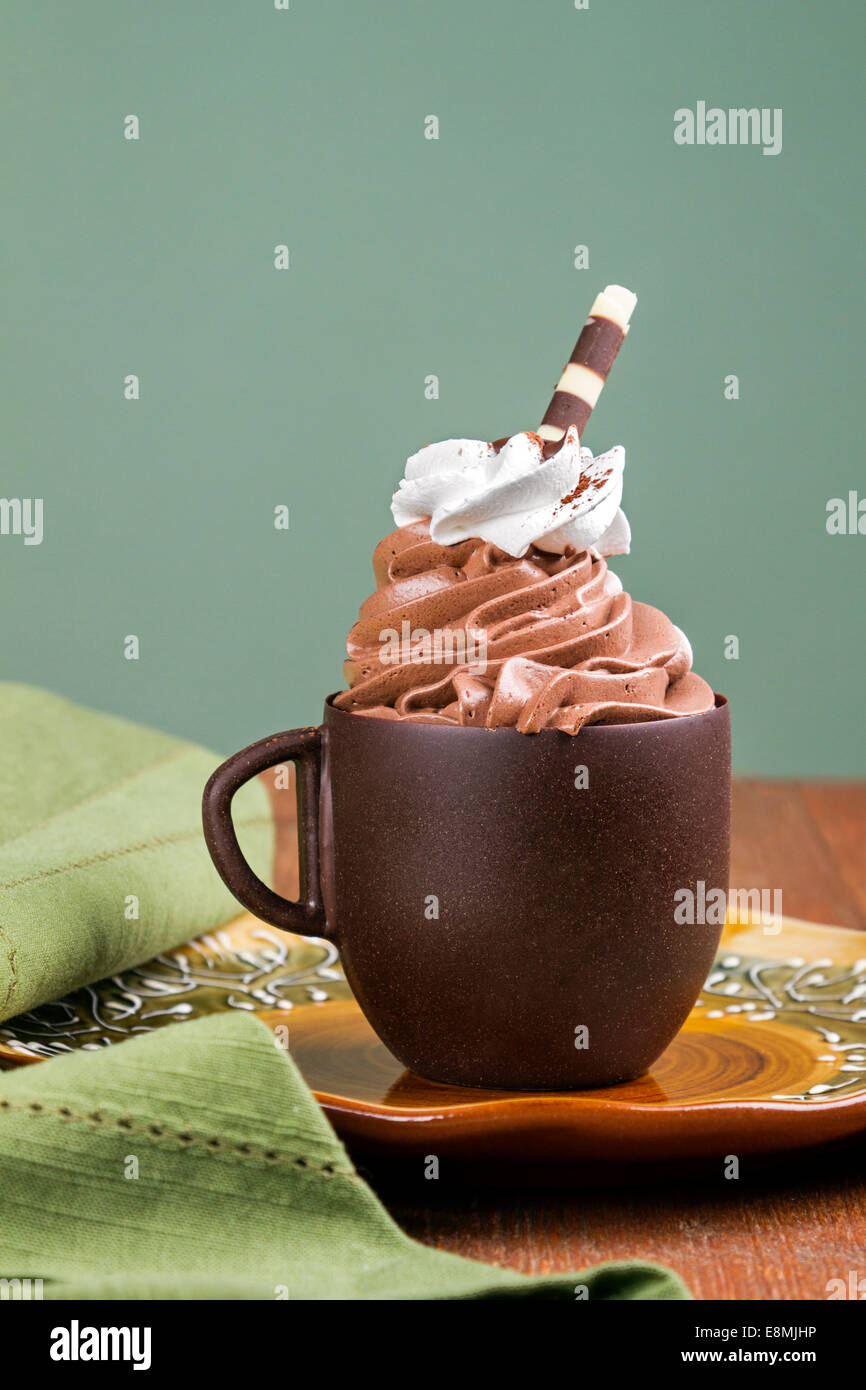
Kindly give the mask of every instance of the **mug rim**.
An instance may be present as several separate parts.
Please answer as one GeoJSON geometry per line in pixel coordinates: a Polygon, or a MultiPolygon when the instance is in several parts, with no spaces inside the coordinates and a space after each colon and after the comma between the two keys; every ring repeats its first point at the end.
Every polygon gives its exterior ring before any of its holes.
{"type": "Polygon", "coordinates": [[[325,702],[325,714],[328,720],[354,720],[380,727],[385,725],[401,729],[457,732],[462,735],[474,734],[497,735],[508,735],[522,739],[556,736],[572,741],[581,736],[600,737],[622,736],[630,732],[671,730],[680,726],[691,727],[695,721],[709,720],[730,709],[728,698],[715,690],[713,709],[696,713],[655,719],[604,724],[600,723],[584,725],[575,735],[557,728],[544,728],[533,734],[526,734],[509,725],[495,728],[459,724],[429,723],[420,720],[396,719],[373,715],[358,716],[356,712],[338,709],[332,702],[346,691],[340,690],[327,696],[325,702]]]}

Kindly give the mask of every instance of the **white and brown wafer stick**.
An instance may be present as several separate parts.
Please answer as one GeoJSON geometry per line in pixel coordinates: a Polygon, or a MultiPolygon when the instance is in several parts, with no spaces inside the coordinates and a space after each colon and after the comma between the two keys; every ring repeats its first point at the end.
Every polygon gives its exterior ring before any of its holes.
{"type": "Polygon", "coordinates": [[[560,442],[569,426],[575,425],[581,437],[628,329],[630,318],[637,301],[635,294],[620,286],[610,285],[596,297],[570,358],[563,371],[538,432],[542,439],[551,445],[560,442]]]}

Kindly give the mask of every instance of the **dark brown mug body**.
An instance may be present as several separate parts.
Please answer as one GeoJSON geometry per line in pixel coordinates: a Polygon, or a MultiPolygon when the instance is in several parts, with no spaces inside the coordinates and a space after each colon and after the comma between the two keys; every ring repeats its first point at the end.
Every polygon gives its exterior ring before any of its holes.
{"type": "Polygon", "coordinates": [[[428,1079],[475,1087],[515,1089],[578,1089],[634,1079],[658,1058],[683,1024],[713,963],[721,928],[675,922],[678,891],[729,887],[730,731],[728,705],[721,697],[708,714],[638,724],[586,727],[575,737],[553,729],[534,734],[406,722],[347,714],[326,704],[323,728],[276,736],[236,755],[213,776],[205,795],[205,831],[217,868],[242,902],[276,925],[335,939],[350,986],[373,1029],[402,1064],[428,1079]],[[257,770],[289,757],[300,760],[303,903],[290,905],[239,868],[229,810],[232,791],[257,770]]]}

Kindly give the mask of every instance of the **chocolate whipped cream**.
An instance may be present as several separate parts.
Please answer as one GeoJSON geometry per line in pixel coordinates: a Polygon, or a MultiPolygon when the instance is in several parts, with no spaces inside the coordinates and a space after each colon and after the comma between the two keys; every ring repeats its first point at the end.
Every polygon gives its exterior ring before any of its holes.
{"type": "Polygon", "coordinates": [[[528,734],[552,727],[575,735],[585,724],[637,722],[699,714],[714,708],[711,688],[691,670],[692,653],[686,636],[657,609],[632,600],[597,549],[566,546],[561,554],[532,543],[519,558],[477,536],[447,545],[432,540],[428,519],[417,519],[399,527],[381,542],[373,556],[377,591],[365,602],[348,638],[345,672],[349,688],[334,699],[338,708],[371,717],[490,728],[511,727],[528,734]]]}

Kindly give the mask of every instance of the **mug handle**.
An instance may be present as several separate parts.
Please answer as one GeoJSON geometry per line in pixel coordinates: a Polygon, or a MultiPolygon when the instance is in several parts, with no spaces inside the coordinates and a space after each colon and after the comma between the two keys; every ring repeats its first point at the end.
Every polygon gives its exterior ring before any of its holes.
{"type": "Polygon", "coordinates": [[[212,860],[223,881],[238,900],[256,916],[281,929],[303,935],[333,939],[321,898],[319,871],[319,845],[318,818],[322,732],[318,727],[283,732],[260,740],[231,756],[212,774],[204,790],[202,808],[204,835],[212,860]],[[299,853],[301,888],[301,901],[291,901],[274,892],[251,869],[240,848],[231,814],[231,803],[236,792],[254,776],[286,760],[297,764],[299,853]]]}

